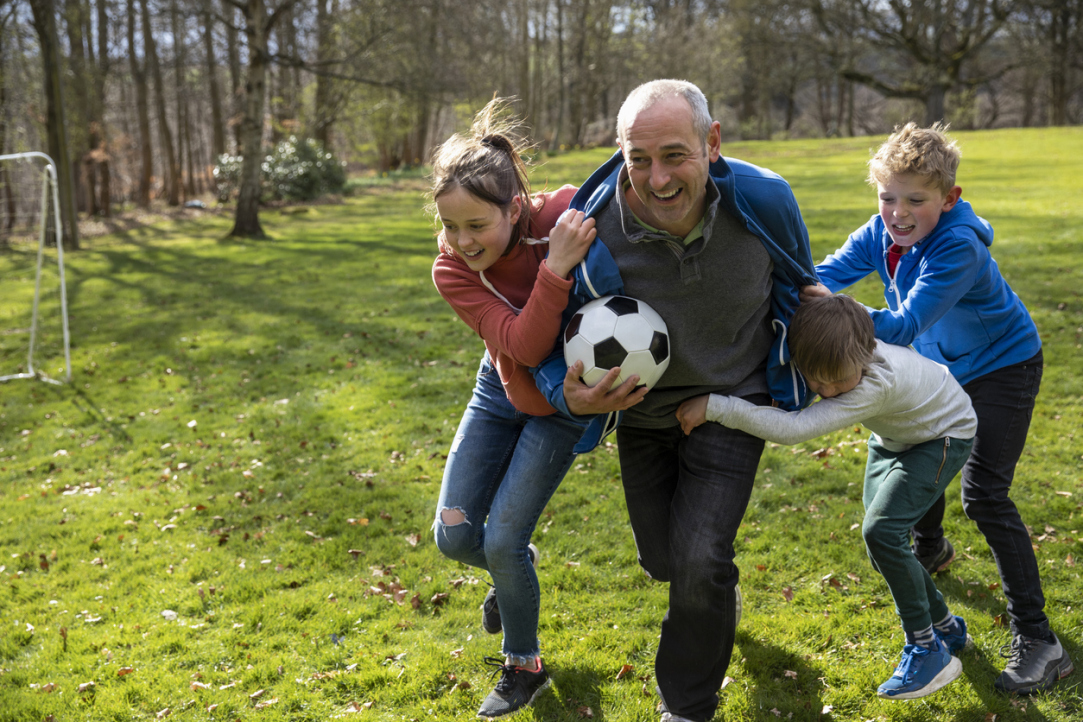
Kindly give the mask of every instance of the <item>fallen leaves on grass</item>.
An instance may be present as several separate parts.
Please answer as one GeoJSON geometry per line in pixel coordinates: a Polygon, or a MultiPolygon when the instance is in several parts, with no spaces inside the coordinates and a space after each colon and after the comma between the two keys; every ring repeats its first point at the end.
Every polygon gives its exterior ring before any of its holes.
{"type": "Polygon", "coordinates": [[[94,689],[96,685],[94,681],[89,681],[78,685],[77,692],[81,694],[90,691],[94,689]]]}
{"type": "Polygon", "coordinates": [[[783,596],[787,602],[792,602],[794,598],[794,593],[791,587],[787,586],[782,591],[783,596]]]}
{"type": "Polygon", "coordinates": [[[416,547],[420,541],[420,535],[415,533],[404,536],[405,540],[409,543],[411,547],[416,547]]]}
{"type": "Polygon", "coordinates": [[[117,675],[122,677],[132,673],[136,670],[131,667],[123,667],[117,670],[117,675]]]}
{"type": "Polygon", "coordinates": [[[161,710],[156,714],[156,719],[163,719],[170,716],[172,712],[170,708],[165,708],[161,710]]]}
{"type": "Polygon", "coordinates": [[[616,675],[616,679],[619,680],[628,675],[634,672],[634,666],[630,664],[624,664],[616,675]]]}
{"type": "Polygon", "coordinates": [[[796,671],[788,670],[784,670],[784,676],[793,679],[797,679],[798,675],[796,671]]]}

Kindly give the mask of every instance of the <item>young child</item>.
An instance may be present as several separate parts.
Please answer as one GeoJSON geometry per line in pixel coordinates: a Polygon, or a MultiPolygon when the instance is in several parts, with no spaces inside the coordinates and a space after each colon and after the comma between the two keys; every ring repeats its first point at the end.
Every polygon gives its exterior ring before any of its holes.
{"type": "MultiPolygon", "coordinates": [[[[1073,671],[1072,662],[1049,625],[1038,567],[1027,529],[1009,495],[1017,463],[1024,447],[1043,369],[1042,343],[1027,309],[1006,282],[989,252],[994,230],[960,198],[962,189],[954,183],[961,153],[940,124],[924,130],[911,122],[890,136],[870,161],[868,182],[877,188],[880,213],[852,234],[842,248],[816,267],[823,284],[802,289],[801,300],[843,289],[876,271],[883,281],[888,308],[871,311],[877,337],[891,344],[912,345],[920,354],[947,366],[971,399],[979,421],[973,452],[962,471],[961,491],[964,513],[978,525],[993,554],[1007,601],[1013,637],[1010,647],[1001,652],[1009,661],[995,684],[1000,691],[1027,694],[1047,688],[1073,671]]],[[[955,551],[943,534],[943,497],[913,529],[915,554],[931,574],[943,569],[954,559],[955,551]]]]}
{"type": "Polygon", "coordinates": [[[555,413],[535,386],[529,367],[539,364],[554,347],[572,281],[567,278],[595,238],[594,221],[575,211],[563,215],[576,189],[568,185],[553,193],[530,197],[526,168],[520,154],[523,148],[514,123],[500,120],[506,104],[497,98],[476,116],[471,136],[454,135],[433,153],[432,196],[440,228],[438,235],[439,254],[433,265],[434,284],[459,317],[484,340],[486,349],[473,392],[448,455],[433,527],[437,546],[446,557],[489,571],[494,584],[483,604],[483,627],[490,633],[504,632],[503,659],[486,658],[485,662],[499,668],[501,679],[479,708],[478,717],[495,719],[528,705],[549,682],[537,638],[541,594],[535,570],[539,552],[529,541],[541,513],[575,458],[585,425],[555,413]],[[550,230],[548,244],[535,241],[550,230]]]}
{"type": "Polygon", "coordinates": [[[931,577],[909,549],[910,527],[927,512],[969,456],[977,423],[969,398],[945,368],[908,348],[877,341],[868,311],[850,297],[839,295],[813,300],[800,306],[790,323],[789,342],[793,361],[821,400],[802,410],[790,412],[755,405],[738,398],[713,394],[688,400],[678,408],[677,417],[687,435],[705,421],[713,421],[777,443],[794,444],[861,422],[873,432],[869,440],[863,499],[866,513],[861,530],[872,565],[886,580],[901,619],[906,640],[901,659],[892,676],[878,687],[878,696],[890,699],[912,699],[927,696],[959,677],[963,665],[954,655],[969,642],[964,619],[951,614],[931,577]]]}

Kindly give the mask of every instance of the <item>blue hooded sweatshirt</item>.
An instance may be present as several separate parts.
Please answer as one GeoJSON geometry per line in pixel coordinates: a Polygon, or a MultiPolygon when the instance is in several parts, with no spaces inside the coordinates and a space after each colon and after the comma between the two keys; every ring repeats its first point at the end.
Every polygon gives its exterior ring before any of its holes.
{"type": "Polygon", "coordinates": [[[960,201],[942,216],[932,232],[900,258],[893,280],[887,272],[887,252],[893,242],[879,214],[851,235],[844,246],[815,267],[823,283],[834,292],[849,286],[876,270],[884,284],[888,309],[871,310],[877,337],[888,343],[913,346],[921,355],[945,365],[960,384],[1033,357],[1042,348],[1038,332],[1025,306],[1004,279],[988,250],[993,241],[993,226],[975,214],[968,202],[960,201]]]}
{"type": "MultiPolygon", "coordinates": [[[[767,379],[771,395],[782,409],[792,410],[803,407],[811,399],[806,383],[792,363],[785,339],[789,321],[799,304],[798,293],[801,286],[817,283],[807,232],[791,189],[784,179],[770,171],[740,160],[721,157],[710,165],[709,172],[720,193],[720,207],[744,224],[748,230],[760,239],[773,262],[771,308],[776,337],[767,364],[767,379]]],[[[573,273],[574,284],[563,318],[564,327],[582,305],[601,296],[623,293],[623,285],[616,262],[601,240],[596,240],[573,273]]],[[[571,208],[584,211],[588,217],[594,216],[614,197],[624,163],[623,153],[619,150],[587,179],[571,201],[571,208]]],[[[532,370],[538,386],[551,405],[570,417],[577,418],[568,411],[562,390],[567,370],[561,345],[542,365],[532,370]]],[[[593,425],[581,442],[582,446],[599,441],[619,423],[619,414],[611,414],[604,427],[593,425]],[[592,430],[604,429],[597,438],[587,439],[592,430]]]]}

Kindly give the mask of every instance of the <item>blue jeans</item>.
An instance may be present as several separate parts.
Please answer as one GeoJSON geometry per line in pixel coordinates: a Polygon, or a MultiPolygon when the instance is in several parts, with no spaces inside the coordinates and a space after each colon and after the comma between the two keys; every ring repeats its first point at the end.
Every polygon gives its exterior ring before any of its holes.
{"type": "Polygon", "coordinates": [[[884,578],[890,590],[905,632],[915,632],[926,628],[946,617],[949,611],[929,574],[910,550],[909,538],[911,526],[926,514],[967,460],[972,448],[972,439],[939,438],[922,443],[900,452],[888,450],[873,435],[868,442],[868,457],[864,484],[863,501],[866,511],[862,527],[862,533],[872,565],[884,578]]]}
{"type": "MultiPolygon", "coordinates": [[[[735,634],[735,593],[738,577],[733,543],[750,497],[764,442],[743,432],[707,422],[685,437],[679,426],[662,429],[631,428],[623,424],[617,431],[623,486],[640,565],[655,580],[669,583],[669,608],[663,620],[655,667],[656,677],[663,703],[670,712],[696,721],[711,719],[718,705],[718,693],[730,662],[735,634]]],[[[766,395],[749,398],[753,403],[767,403],[766,395]]]]}
{"type": "MultiPolygon", "coordinates": [[[[1016,506],[1009,496],[1016,466],[1025,445],[1035,401],[1040,388],[1043,368],[1043,355],[1040,350],[1035,356],[1024,362],[990,372],[966,384],[964,389],[970,397],[978,419],[978,428],[972,452],[962,471],[961,494],[965,515],[976,523],[991,549],[1001,580],[1013,632],[1036,638],[1045,638],[1050,630],[1038,566],[1029,535],[1016,506]]],[[[944,502],[942,498],[914,528],[915,543],[924,546],[937,543],[943,535],[944,502]]]]}
{"type": "Polygon", "coordinates": [[[489,571],[495,587],[504,635],[503,652],[514,664],[529,664],[540,651],[537,636],[541,589],[526,549],[541,513],[575,459],[573,450],[585,427],[557,414],[539,417],[517,411],[507,399],[498,375],[487,354],[479,367],[475,389],[458,428],[446,464],[433,528],[437,546],[446,557],[489,571]]]}

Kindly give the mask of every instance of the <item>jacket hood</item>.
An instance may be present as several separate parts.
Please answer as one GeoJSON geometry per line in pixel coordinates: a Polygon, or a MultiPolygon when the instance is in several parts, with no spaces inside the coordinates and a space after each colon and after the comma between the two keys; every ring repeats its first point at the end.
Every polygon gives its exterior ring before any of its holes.
{"type": "Polygon", "coordinates": [[[952,210],[946,213],[942,214],[934,234],[955,228],[964,227],[970,228],[986,247],[990,247],[993,242],[994,232],[990,223],[975,214],[970,203],[960,199],[952,210]]]}

